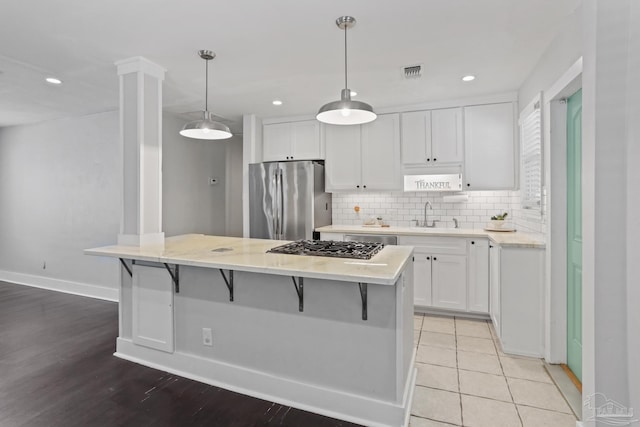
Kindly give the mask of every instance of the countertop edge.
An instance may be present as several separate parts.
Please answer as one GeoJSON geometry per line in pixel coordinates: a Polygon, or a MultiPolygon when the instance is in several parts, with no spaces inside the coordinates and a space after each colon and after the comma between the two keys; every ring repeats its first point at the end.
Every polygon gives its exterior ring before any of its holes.
{"type": "Polygon", "coordinates": [[[316,228],[315,231],[329,233],[378,234],[405,236],[428,237],[454,237],[463,238],[486,237],[492,242],[503,247],[512,247],[546,249],[546,245],[541,236],[525,232],[495,232],[478,229],[461,229],[461,231],[453,231],[446,229],[419,229],[413,230],[407,227],[363,227],[355,225],[330,225],[316,228]],[[516,236],[525,238],[527,241],[518,242],[508,241],[516,236]]]}

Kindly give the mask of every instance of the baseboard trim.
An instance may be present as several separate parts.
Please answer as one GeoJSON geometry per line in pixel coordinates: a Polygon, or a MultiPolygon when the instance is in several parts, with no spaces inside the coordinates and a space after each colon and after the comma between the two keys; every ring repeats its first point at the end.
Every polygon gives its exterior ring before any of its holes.
{"type": "MultiPolygon", "coordinates": [[[[167,353],[135,345],[130,340],[118,338],[115,356],[132,362],[246,395],[353,423],[375,427],[399,427],[406,426],[411,403],[412,386],[405,395],[402,404],[390,402],[301,382],[267,373],[182,352],[167,353]]],[[[416,370],[412,369],[407,382],[415,384],[416,370]]]]}
{"type": "Polygon", "coordinates": [[[119,290],[115,288],[109,288],[83,283],[64,280],[41,276],[0,270],[0,280],[17,284],[82,296],[115,302],[119,302],[119,290]]]}

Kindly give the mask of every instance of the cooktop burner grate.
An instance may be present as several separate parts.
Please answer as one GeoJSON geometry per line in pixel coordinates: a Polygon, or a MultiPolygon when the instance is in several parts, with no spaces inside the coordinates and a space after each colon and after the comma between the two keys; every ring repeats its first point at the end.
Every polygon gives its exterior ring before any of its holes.
{"type": "Polygon", "coordinates": [[[361,259],[370,259],[381,250],[385,247],[383,243],[356,242],[328,241],[309,240],[300,240],[272,248],[266,252],[270,253],[315,256],[320,256],[361,259]]]}

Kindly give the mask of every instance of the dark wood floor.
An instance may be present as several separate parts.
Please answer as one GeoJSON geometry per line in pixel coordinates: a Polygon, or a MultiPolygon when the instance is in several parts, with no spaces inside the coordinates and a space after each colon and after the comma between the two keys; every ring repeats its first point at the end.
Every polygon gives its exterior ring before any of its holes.
{"type": "Polygon", "coordinates": [[[117,304],[93,299],[12,284],[0,281],[0,427],[25,426],[306,426],[355,426],[349,423],[246,396],[125,361],[113,356],[117,331],[117,304]]]}

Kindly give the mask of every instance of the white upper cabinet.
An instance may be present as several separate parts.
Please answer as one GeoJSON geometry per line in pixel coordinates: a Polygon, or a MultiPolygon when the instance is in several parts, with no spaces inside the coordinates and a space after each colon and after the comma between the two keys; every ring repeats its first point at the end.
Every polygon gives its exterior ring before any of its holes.
{"type": "Polygon", "coordinates": [[[375,121],[364,125],[325,125],[324,130],[326,157],[325,169],[326,191],[391,190],[402,190],[402,177],[400,167],[400,141],[399,118],[398,114],[379,115],[375,121]]]}
{"type": "Polygon", "coordinates": [[[281,123],[265,124],[263,127],[263,161],[302,160],[311,160],[322,159],[322,156],[319,121],[315,120],[281,123]]]}
{"type": "Polygon", "coordinates": [[[516,188],[516,161],[514,107],[512,102],[464,107],[465,172],[463,188],[470,190],[503,190],[516,188]]]}
{"type": "Polygon", "coordinates": [[[344,191],[355,190],[360,187],[361,177],[361,131],[360,126],[334,125],[325,125],[324,130],[326,157],[325,166],[325,188],[327,192],[336,191],[344,191]]]}
{"type": "Polygon", "coordinates": [[[462,108],[450,108],[437,110],[402,113],[402,162],[404,167],[417,167],[460,164],[464,161],[464,152],[462,117],[462,108]]]}
{"type": "Polygon", "coordinates": [[[401,190],[403,185],[400,164],[400,141],[399,114],[379,115],[376,120],[362,126],[362,146],[361,150],[362,156],[362,184],[364,189],[375,190],[401,190]]]}

